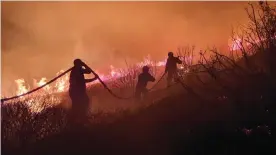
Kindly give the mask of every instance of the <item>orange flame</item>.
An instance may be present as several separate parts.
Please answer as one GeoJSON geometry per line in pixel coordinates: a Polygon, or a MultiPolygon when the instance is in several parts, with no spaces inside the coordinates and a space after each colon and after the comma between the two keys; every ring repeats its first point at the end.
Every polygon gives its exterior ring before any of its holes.
{"type": "MultiPolygon", "coordinates": [[[[68,82],[69,77],[67,73],[66,75],[58,79],[55,86],[57,92],[64,92],[68,86],[69,85],[68,82]]],[[[61,71],[56,74],[58,75],[64,72],[64,70],[61,70],[61,71]]]]}
{"type": "Polygon", "coordinates": [[[20,95],[28,92],[28,90],[25,85],[25,80],[23,79],[18,79],[14,81],[17,83],[17,88],[16,95],[20,95]]]}
{"type": "MultiPolygon", "coordinates": [[[[35,82],[37,87],[39,87],[45,84],[46,84],[46,80],[48,80],[44,77],[40,79],[42,80],[38,81],[40,82],[36,82],[36,79],[35,82]]],[[[43,88],[45,91],[49,91],[50,90],[50,86],[48,85],[43,88]]]]}

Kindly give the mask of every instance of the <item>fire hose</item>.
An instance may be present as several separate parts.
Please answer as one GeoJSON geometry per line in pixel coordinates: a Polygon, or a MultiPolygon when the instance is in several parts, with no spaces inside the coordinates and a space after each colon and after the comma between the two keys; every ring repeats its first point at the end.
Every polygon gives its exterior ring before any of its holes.
{"type": "Polygon", "coordinates": [[[98,75],[99,74],[95,73],[92,69],[92,73],[95,75],[97,75],[98,79],[102,85],[103,85],[105,89],[107,89],[110,94],[119,99],[130,99],[134,96],[128,97],[121,97],[115,94],[102,80],[98,75]]]}
{"type": "Polygon", "coordinates": [[[157,82],[156,84],[155,82],[155,85],[154,85],[149,89],[147,90],[149,91],[153,90],[155,87],[156,86],[157,86],[157,84],[162,80],[166,73],[165,71],[157,82]]]}

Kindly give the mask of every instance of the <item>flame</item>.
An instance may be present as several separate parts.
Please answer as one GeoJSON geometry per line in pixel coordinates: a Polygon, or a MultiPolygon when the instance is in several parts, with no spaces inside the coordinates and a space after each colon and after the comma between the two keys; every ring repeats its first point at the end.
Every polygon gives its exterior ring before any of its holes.
{"type": "MultiPolygon", "coordinates": [[[[229,49],[232,51],[237,51],[242,49],[243,48],[249,47],[253,45],[251,44],[247,41],[244,40],[239,37],[234,37],[229,44],[229,49]]],[[[253,44],[261,44],[259,43],[264,42],[267,40],[264,38],[253,38],[253,44]]],[[[276,39],[276,34],[275,36],[270,39],[276,39]]]]}
{"type": "Polygon", "coordinates": [[[58,97],[52,95],[48,96],[50,95],[46,96],[34,97],[29,99],[25,102],[23,103],[27,105],[32,113],[39,113],[44,109],[52,107],[58,105],[60,102],[61,104],[61,99],[58,97]]]}
{"type": "Polygon", "coordinates": [[[161,66],[165,66],[166,62],[166,58],[164,61],[161,61],[157,62],[156,66],[160,67],[161,66]]]}
{"type": "Polygon", "coordinates": [[[17,88],[16,95],[21,95],[28,92],[28,90],[25,85],[25,80],[23,79],[19,79],[15,80],[15,81],[17,85],[17,88]]]}
{"type": "MultiPolygon", "coordinates": [[[[56,92],[63,92],[67,89],[69,84],[68,82],[69,78],[68,74],[66,74],[66,75],[58,79],[57,80],[56,85],[55,83],[56,92]]],[[[58,72],[57,75],[58,75],[64,72],[64,70],[62,70],[58,72]]]]}
{"type": "Polygon", "coordinates": [[[151,60],[151,56],[149,55],[147,56],[143,59],[145,60],[137,64],[138,67],[142,67],[147,65],[148,66],[154,66],[154,62],[151,60]]]}
{"type": "MultiPolygon", "coordinates": [[[[120,72],[116,69],[115,70],[114,66],[110,65],[111,72],[110,73],[111,77],[121,77],[122,76],[120,72]]],[[[119,68],[119,70],[120,70],[120,69],[119,68]]]]}
{"type": "MultiPolygon", "coordinates": [[[[41,79],[39,82],[35,82],[37,87],[38,87],[42,86],[46,84],[46,80],[48,80],[44,77],[42,78],[41,79]]],[[[44,87],[42,88],[46,91],[49,91],[50,90],[50,86],[48,85],[47,85],[44,87]]],[[[35,79],[35,81],[36,81],[36,80],[35,79]]]]}

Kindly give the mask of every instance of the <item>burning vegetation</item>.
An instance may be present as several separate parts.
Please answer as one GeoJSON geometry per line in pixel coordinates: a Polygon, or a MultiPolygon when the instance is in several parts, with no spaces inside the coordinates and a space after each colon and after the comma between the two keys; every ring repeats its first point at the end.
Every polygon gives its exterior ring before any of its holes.
{"type": "MultiPolygon", "coordinates": [[[[87,119],[88,127],[77,127],[85,130],[69,127],[69,131],[76,129],[77,132],[64,133],[68,126],[67,111],[59,107],[60,104],[69,102],[66,95],[68,90],[68,73],[57,80],[54,84],[46,86],[35,93],[27,95],[17,99],[2,103],[2,132],[5,149],[14,153],[13,149],[32,150],[34,154],[47,153],[51,154],[55,153],[60,154],[70,150],[78,150],[76,146],[81,145],[81,152],[86,147],[94,153],[106,154],[115,153],[129,154],[134,151],[150,154],[172,154],[172,150],[180,154],[191,154],[195,152],[203,154],[240,154],[260,152],[269,154],[274,150],[273,145],[275,141],[275,110],[276,70],[275,65],[276,33],[275,29],[276,21],[276,12],[274,7],[265,2],[260,2],[257,8],[250,4],[247,11],[250,21],[247,27],[241,28],[241,34],[233,33],[232,40],[229,46],[229,51],[227,55],[214,48],[199,52],[198,59],[195,59],[195,47],[179,48],[177,52],[182,62],[178,67],[178,79],[172,87],[164,89],[165,82],[162,78],[166,61],[155,62],[148,56],[141,62],[132,66],[126,63],[126,69],[116,68],[111,65],[109,75],[103,75],[96,71],[111,91],[121,96],[132,95],[137,81],[137,76],[141,71],[141,67],[147,65],[151,67],[150,73],[158,80],[151,85],[150,98],[139,105],[132,104],[130,100],[123,100],[113,97],[108,97],[109,93],[98,81],[87,85],[87,91],[96,96],[101,104],[108,102],[108,106],[123,103],[125,108],[116,108],[114,112],[96,109],[87,119]],[[69,144],[69,138],[83,137],[79,144],[69,144]],[[59,143],[64,144],[52,152],[46,152],[59,143]],[[87,137],[97,141],[87,144],[87,137]],[[103,144],[109,147],[113,149],[103,149],[103,144]],[[57,136],[49,137],[55,134],[60,134],[57,136]],[[152,88],[157,84],[157,88],[152,88]]],[[[22,78],[15,81],[18,87],[16,95],[24,94],[31,89],[22,78]]],[[[39,80],[34,80],[34,87],[39,87],[47,83],[46,77],[39,80]]],[[[61,70],[57,75],[65,72],[61,70]]]]}

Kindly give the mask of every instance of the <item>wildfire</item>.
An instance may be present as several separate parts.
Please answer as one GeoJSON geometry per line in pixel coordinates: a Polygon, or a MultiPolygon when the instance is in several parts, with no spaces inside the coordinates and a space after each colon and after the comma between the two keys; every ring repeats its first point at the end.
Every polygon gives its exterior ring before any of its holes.
{"type": "MultiPolygon", "coordinates": [[[[36,113],[48,107],[54,106],[55,104],[59,104],[62,99],[53,94],[57,93],[66,92],[69,87],[69,74],[66,74],[58,79],[57,79],[55,83],[50,85],[46,85],[42,90],[32,94],[28,97],[20,97],[19,101],[20,100],[25,100],[25,104],[31,109],[31,111],[36,113]]],[[[129,68],[116,68],[112,65],[110,65],[110,70],[109,74],[102,74],[98,70],[94,70],[99,76],[102,80],[107,82],[114,79],[119,78],[126,76],[130,74],[129,68]]],[[[136,71],[136,69],[146,65],[154,67],[161,67],[166,65],[166,59],[159,61],[152,61],[150,55],[147,55],[142,62],[137,63],[134,67],[136,71]]],[[[23,78],[15,80],[17,87],[16,95],[20,95],[26,93],[30,90],[30,86],[27,89],[25,81],[23,78]]],[[[230,44],[229,43],[230,50],[235,51],[240,51],[243,42],[241,38],[237,37],[232,40],[230,44]]],[[[179,68],[185,72],[189,72],[189,68],[187,66],[191,65],[193,60],[192,56],[179,57],[183,61],[183,65],[179,68]]],[[[34,79],[34,88],[44,86],[47,82],[47,77],[43,77],[39,80],[34,79]]],[[[87,84],[87,88],[94,84],[99,82],[98,80],[94,82],[87,84]]],[[[65,71],[63,69],[56,74],[59,75],[65,71]]],[[[248,44],[245,45],[248,46],[248,44]]]]}
{"type": "MultiPolygon", "coordinates": [[[[69,75],[67,74],[56,80],[58,81],[56,81],[53,85],[48,85],[43,88],[43,93],[48,94],[58,93],[67,91],[69,87],[69,75]]],[[[128,69],[120,68],[116,68],[112,65],[110,65],[110,70],[109,74],[102,74],[96,70],[95,71],[103,81],[107,81],[115,78],[119,78],[127,75],[128,69]]],[[[145,65],[158,67],[165,66],[166,62],[166,59],[165,59],[161,61],[152,61],[152,60],[149,54],[148,56],[146,56],[142,62],[140,62],[135,65],[139,68],[145,65]]],[[[19,79],[15,80],[17,87],[16,95],[20,95],[29,91],[26,87],[24,79],[19,79]]],[[[34,80],[34,87],[39,87],[47,83],[47,81],[46,77],[42,77],[40,80],[34,80]]],[[[240,48],[239,44],[241,43],[241,39],[237,38],[236,40],[232,42],[231,46],[233,50],[236,50],[240,48]]],[[[192,62],[192,56],[187,56],[182,58],[186,65],[187,64],[191,64],[192,62]]],[[[96,83],[99,83],[99,81],[95,81],[95,82],[87,84],[88,87],[96,83]]],[[[64,70],[60,70],[57,74],[58,75],[64,72],[64,70]]],[[[181,65],[181,69],[185,69],[185,67],[181,65]]]]}

